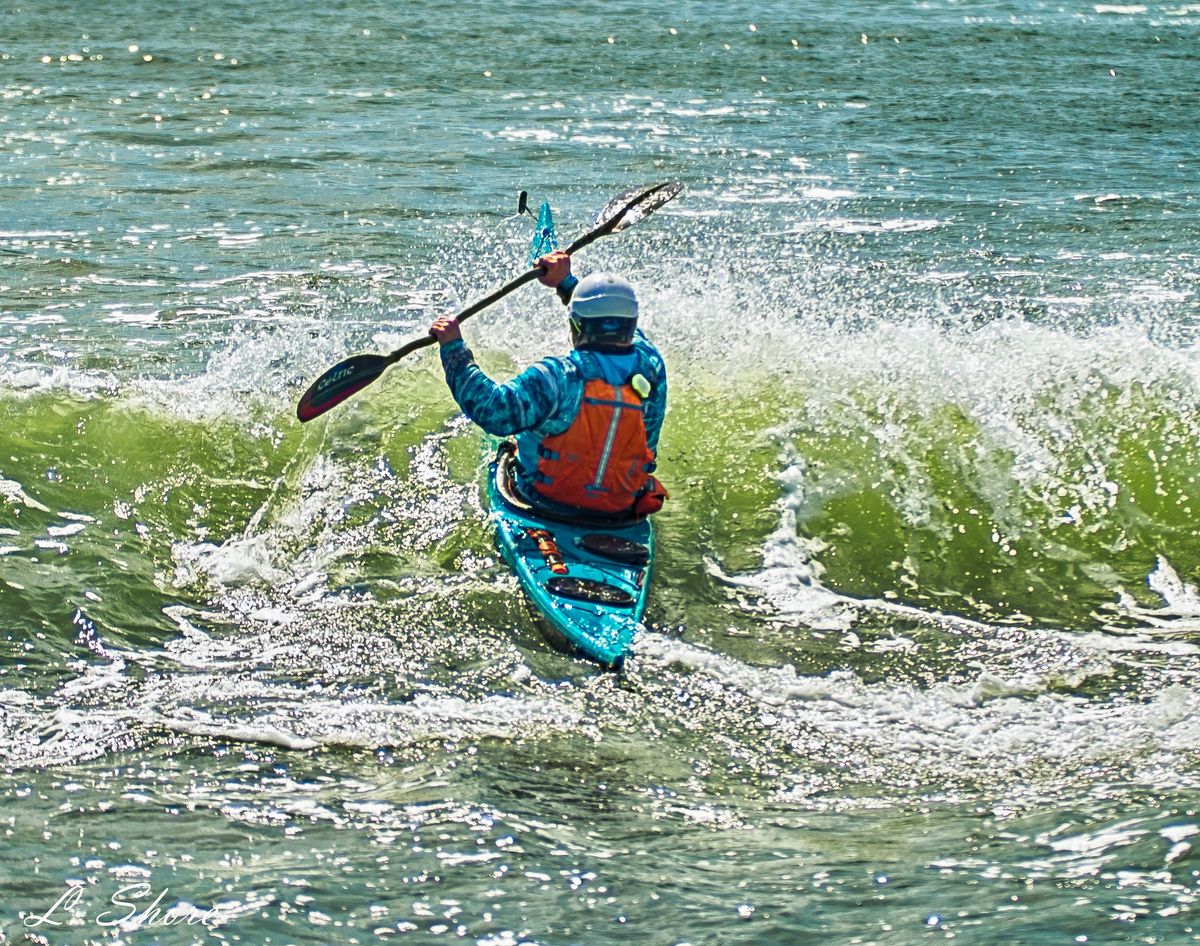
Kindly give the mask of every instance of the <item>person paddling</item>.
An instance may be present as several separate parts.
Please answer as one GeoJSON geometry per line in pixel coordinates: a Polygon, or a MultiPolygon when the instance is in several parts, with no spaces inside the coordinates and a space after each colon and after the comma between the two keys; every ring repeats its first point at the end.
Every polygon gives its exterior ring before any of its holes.
{"type": "Polygon", "coordinates": [[[517,489],[524,500],[556,513],[617,518],[648,514],[659,509],[666,494],[654,476],[658,443],[667,403],[667,377],[663,356],[638,327],[638,303],[634,289],[624,278],[605,272],[593,273],[578,281],[571,273],[570,255],[559,250],[538,260],[544,271],[538,281],[554,289],[567,307],[573,351],[564,356],[548,356],[506,383],[496,383],[480,369],[463,341],[457,319],[448,316],[435,319],[428,332],[438,341],[447,383],[454,399],[466,415],[490,435],[517,437],[517,489]]]}

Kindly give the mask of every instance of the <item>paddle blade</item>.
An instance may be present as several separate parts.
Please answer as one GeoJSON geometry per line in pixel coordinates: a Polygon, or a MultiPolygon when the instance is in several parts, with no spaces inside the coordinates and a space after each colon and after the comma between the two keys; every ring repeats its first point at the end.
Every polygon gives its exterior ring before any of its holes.
{"type": "Polygon", "coordinates": [[[595,220],[596,226],[602,226],[616,215],[624,213],[609,232],[618,232],[640,221],[677,196],[683,189],[683,184],[679,182],[666,182],[651,188],[634,188],[626,191],[616,197],[597,213],[595,220]]]}
{"type": "Polygon", "coordinates": [[[392,362],[389,357],[375,354],[360,354],[346,359],[328,370],[310,386],[297,405],[297,417],[302,423],[311,420],[327,411],[375,381],[392,362]]]}
{"type": "Polygon", "coordinates": [[[539,259],[557,249],[558,243],[551,207],[548,202],[542,202],[537,218],[537,226],[533,236],[529,256],[529,266],[535,265],[539,259]]]}

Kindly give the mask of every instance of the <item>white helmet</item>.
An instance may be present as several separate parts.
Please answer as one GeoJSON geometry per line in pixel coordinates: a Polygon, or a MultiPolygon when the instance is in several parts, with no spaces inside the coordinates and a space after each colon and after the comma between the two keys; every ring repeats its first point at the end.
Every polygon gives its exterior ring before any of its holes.
{"type": "Polygon", "coordinates": [[[633,286],[624,278],[605,272],[597,272],[584,277],[575,288],[569,306],[569,317],[573,327],[583,343],[591,342],[629,344],[637,324],[638,304],[633,286]]]}

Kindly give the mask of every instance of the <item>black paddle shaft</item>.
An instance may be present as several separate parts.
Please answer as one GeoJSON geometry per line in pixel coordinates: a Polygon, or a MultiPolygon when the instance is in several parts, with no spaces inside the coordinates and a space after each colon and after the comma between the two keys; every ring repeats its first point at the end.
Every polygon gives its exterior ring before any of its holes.
{"type": "MultiPolygon", "coordinates": [[[[630,210],[646,201],[665,188],[675,188],[674,184],[661,184],[641,192],[622,206],[620,210],[589,232],[572,243],[565,251],[567,255],[571,255],[617,229],[630,210]]],[[[487,296],[475,302],[456,316],[457,321],[461,323],[499,300],[521,286],[544,274],[544,267],[538,266],[524,273],[487,296]]],[[[436,343],[436,339],[429,334],[408,343],[387,356],[388,364],[393,364],[412,352],[436,343]]],[[[676,191],[669,196],[675,196],[676,191]]]]}
{"type": "MultiPolygon", "coordinates": [[[[411,341],[385,356],[366,354],[352,356],[329,369],[309,387],[297,405],[297,417],[302,422],[314,419],[374,381],[390,366],[413,352],[436,343],[436,339],[428,334],[411,341]]],[[[603,222],[571,244],[565,251],[570,256],[601,237],[633,224],[675,197],[683,187],[680,183],[668,182],[646,189],[626,200],[628,192],[621,194],[601,211],[603,222]],[[606,211],[615,207],[615,212],[605,217],[606,211]]],[[[498,301],[516,289],[542,275],[545,269],[538,265],[473,304],[455,316],[458,322],[462,322],[498,301]]]]}
{"type": "MultiPolygon", "coordinates": [[[[456,319],[460,323],[493,304],[521,286],[542,275],[544,268],[539,266],[526,272],[489,295],[471,304],[468,308],[457,314],[456,319]]],[[[386,356],[387,365],[391,365],[415,351],[435,343],[436,339],[429,334],[413,340],[386,356]]]]}

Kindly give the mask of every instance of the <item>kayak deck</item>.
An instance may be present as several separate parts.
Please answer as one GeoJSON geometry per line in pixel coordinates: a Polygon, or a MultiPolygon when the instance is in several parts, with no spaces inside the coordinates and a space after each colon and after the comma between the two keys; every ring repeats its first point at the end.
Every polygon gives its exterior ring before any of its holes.
{"type": "Polygon", "coordinates": [[[637,633],[641,629],[653,559],[653,529],[647,518],[616,523],[568,521],[546,515],[522,501],[512,488],[510,474],[514,445],[504,442],[489,467],[487,486],[488,504],[499,550],[518,578],[552,643],[619,671],[637,633]]]}

